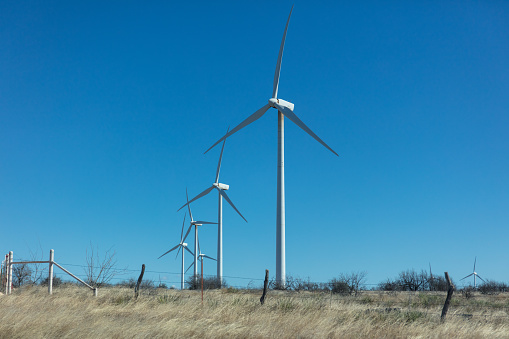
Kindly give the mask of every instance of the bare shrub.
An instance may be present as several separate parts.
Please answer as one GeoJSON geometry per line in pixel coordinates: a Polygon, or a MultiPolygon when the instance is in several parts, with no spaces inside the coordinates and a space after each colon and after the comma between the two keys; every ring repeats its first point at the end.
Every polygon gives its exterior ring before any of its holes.
{"type": "Polygon", "coordinates": [[[329,286],[332,292],[335,293],[354,295],[357,296],[360,291],[364,286],[364,283],[368,272],[362,271],[360,272],[353,272],[349,274],[340,274],[338,278],[334,278],[329,281],[329,286]]]}
{"type": "MultiPolygon", "coordinates": [[[[53,276],[52,285],[54,287],[58,287],[62,285],[63,285],[63,280],[55,275],[53,276]]],[[[47,286],[48,284],[49,277],[47,277],[43,279],[42,280],[40,283],[41,286],[47,286]]]]}
{"type": "Polygon", "coordinates": [[[12,274],[13,282],[12,282],[14,287],[19,287],[23,285],[27,284],[31,282],[32,270],[29,266],[29,265],[24,263],[22,264],[18,264],[12,265],[12,274]]]}
{"type": "MultiPolygon", "coordinates": [[[[221,284],[217,278],[218,277],[204,277],[203,280],[203,288],[206,289],[219,289],[221,288],[221,284]]],[[[201,277],[200,275],[196,276],[192,276],[188,277],[185,283],[186,284],[188,289],[193,290],[200,290],[201,288],[201,277]]],[[[225,280],[223,279],[222,287],[226,288],[227,284],[225,280]]]]}
{"type": "Polygon", "coordinates": [[[478,291],[482,294],[489,295],[494,295],[498,294],[502,292],[506,292],[508,290],[508,286],[505,283],[501,282],[497,282],[493,280],[488,280],[482,284],[478,287],[478,291]]]}
{"type": "Polygon", "coordinates": [[[111,248],[105,252],[103,257],[101,257],[98,250],[94,248],[92,244],[90,244],[90,249],[86,249],[86,260],[85,273],[86,277],[85,281],[91,286],[98,287],[106,285],[116,276],[125,272],[126,268],[121,269],[117,268],[116,252],[111,249],[111,248]]]}

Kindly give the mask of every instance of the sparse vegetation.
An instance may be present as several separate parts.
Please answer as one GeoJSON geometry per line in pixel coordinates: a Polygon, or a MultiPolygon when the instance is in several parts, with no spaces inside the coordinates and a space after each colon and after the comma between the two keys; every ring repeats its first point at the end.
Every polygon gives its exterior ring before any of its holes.
{"type": "Polygon", "coordinates": [[[418,272],[413,269],[400,272],[397,278],[393,279],[388,279],[378,285],[378,289],[384,291],[447,291],[447,283],[443,276],[433,276],[426,271],[422,270],[418,272]]]}
{"type": "Polygon", "coordinates": [[[54,294],[49,296],[45,288],[29,285],[18,289],[10,296],[0,296],[0,336],[7,338],[60,337],[85,338],[101,338],[110,337],[133,338],[176,337],[225,338],[242,337],[323,338],[327,337],[360,338],[446,337],[455,338],[509,337],[509,294],[487,295],[474,291],[475,297],[467,299],[459,293],[453,297],[452,305],[445,324],[440,324],[440,310],[446,294],[442,292],[404,292],[364,291],[360,297],[318,292],[306,292],[270,291],[263,307],[259,301],[261,291],[236,289],[206,290],[203,306],[198,291],[160,289],[142,290],[139,298],[135,299],[131,288],[111,287],[100,289],[98,297],[94,298],[88,289],[71,284],[66,284],[54,289],[54,294]]]}

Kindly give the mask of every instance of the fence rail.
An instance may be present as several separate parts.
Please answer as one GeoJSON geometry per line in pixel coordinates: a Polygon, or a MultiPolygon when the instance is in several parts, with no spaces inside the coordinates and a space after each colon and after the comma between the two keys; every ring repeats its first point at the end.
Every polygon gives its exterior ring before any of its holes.
{"type": "Polygon", "coordinates": [[[13,265],[36,264],[49,264],[48,281],[48,293],[52,295],[53,287],[53,265],[56,266],[69,275],[93,291],[94,296],[97,296],[97,288],[91,286],[81,279],[54,261],[54,251],[52,248],[50,251],[50,256],[48,261],[13,261],[13,251],[11,251],[6,255],[5,259],[2,263],[2,284],[5,278],[5,294],[8,295],[12,294],[13,282],[13,265]]]}

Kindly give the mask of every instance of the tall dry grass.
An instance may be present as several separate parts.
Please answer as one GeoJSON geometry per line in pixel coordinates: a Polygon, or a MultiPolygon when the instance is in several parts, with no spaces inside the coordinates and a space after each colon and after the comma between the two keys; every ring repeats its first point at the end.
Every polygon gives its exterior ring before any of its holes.
{"type": "Polygon", "coordinates": [[[47,290],[40,287],[25,288],[14,292],[12,296],[0,296],[0,338],[185,338],[189,337],[212,338],[426,338],[509,338],[509,298],[504,295],[489,297],[477,295],[467,300],[459,294],[454,297],[446,323],[440,323],[440,311],[445,295],[425,293],[414,294],[408,293],[391,294],[372,292],[365,292],[357,297],[343,297],[312,293],[293,293],[270,291],[264,306],[260,305],[259,298],[261,293],[232,290],[206,291],[202,306],[199,292],[190,291],[164,290],[143,291],[138,300],[134,299],[132,290],[121,288],[107,288],[99,290],[99,296],[94,298],[89,290],[81,287],[72,286],[56,288],[52,296],[47,295],[47,290]]]}

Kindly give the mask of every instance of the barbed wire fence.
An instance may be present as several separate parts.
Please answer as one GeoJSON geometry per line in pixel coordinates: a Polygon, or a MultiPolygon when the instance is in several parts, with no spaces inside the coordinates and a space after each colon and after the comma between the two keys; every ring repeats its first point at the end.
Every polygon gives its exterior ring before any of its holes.
{"type": "MultiPolygon", "coordinates": [[[[387,313],[394,312],[417,312],[421,316],[439,316],[445,295],[445,291],[385,291],[379,289],[381,283],[362,283],[357,296],[346,293],[333,293],[331,289],[318,289],[310,291],[303,289],[291,289],[281,293],[271,293],[269,297],[277,302],[297,300],[306,300],[319,301],[330,306],[353,302],[366,305],[366,311],[387,313]],[[386,298],[390,296],[399,296],[400,300],[386,298]]],[[[450,316],[466,318],[497,319],[509,319],[509,298],[502,303],[488,303],[481,300],[477,301],[473,298],[463,294],[455,298],[452,307],[467,309],[460,312],[451,312],[450,316]]],[[[263,289],[264,278],[260,277],[230,276],[224,275],[225,280],[232,279],[238,283],[232,284],[227,283],[226,287],[232,289],[237,293],[251,294],[259,292],[263,289]]],[[[180,282],[181,272],[149,270],[145,270],[145,274],[151,274],[152,288],[162,287],[174,289],[173,285],[178,286],[180,282]],[[161,274],[167,279],[160,279],[161,274]]],[[[117,276],[111,277],[109,285],[116,286],[134,279],[140,270],[124,268],[117,276]]],[[[61,262],[63,266],[81,269],[84,273],[74,275],[83,279],[87,279],[86,269],[90,268],[89,265],[61,262]]],[[[2,286],[4,290],[6,282],[6,263],[2,261],[0,272],[2,286]]],[[[329,285],[331,281],[321,282],[297,279],[307,284],[324,287],[329,285]]],[[[49,269],[37,267],[38,274],[42,274],[49,269]]],[[[26,263],[31,266],[30,260],[18,259],[18,263],[26,263]]],[[[457,292],[469,287],[471,285],[460,285],[457,292]]],[[[204,278],[215,279],[215,275],[204,274],[204,278]]],[[[186,277],[193,277],[189,273],[186,277]]],[[[68,281],[63,280],[67,283],[75,283],[68,281]]]]}

